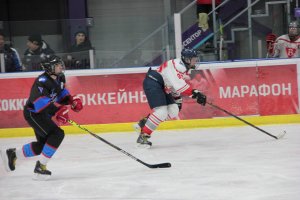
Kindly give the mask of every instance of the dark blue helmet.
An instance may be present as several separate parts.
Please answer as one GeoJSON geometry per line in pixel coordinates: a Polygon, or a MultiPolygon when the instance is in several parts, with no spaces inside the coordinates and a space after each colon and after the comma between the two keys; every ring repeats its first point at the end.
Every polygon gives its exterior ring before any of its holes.
{"type": "Polygon", "coordinates": [[[187,69],[196,67],[194,66],[190,66],[191,60],[192,58],[196,57],[196,58],[198,57],[197,54],[196,50],[187,48],[183,48],[185,49],[182,49],[181,54],[181,58],[187,69]]]}

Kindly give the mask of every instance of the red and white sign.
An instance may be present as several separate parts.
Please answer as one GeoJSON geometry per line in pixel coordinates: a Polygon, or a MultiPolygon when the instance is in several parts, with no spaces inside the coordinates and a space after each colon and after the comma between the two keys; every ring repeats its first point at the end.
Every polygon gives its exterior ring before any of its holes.
{"type": "MultiPolygon", "coordinates": [[[[295,63],[286,65],[247,67],[209,69],[201,70],[193,74],[190,82],[193,87],[198,89],[207,95],[209,101],[236,115],[270,115],[293,114],[297,113],[298,105],[297,67],[295,63]]],[[[94,124],[111,123],[134,122],[151,112],[142,88],[142,83],[146,73],[131,73],[129,74],[89,75],[80,76],[72,75],[67,76],[67,87],[71,94],[78,94],[83,101],[84,107],[82,111],[78,113],[70,112],[70,117],[81,124],[94,124]]],[[[23,106],[28,98],[31,87],[35,78],[6,78],[0,80],[0,128],[21,127],[26,127],[28,126],[23,117],[23,106]]],[[[179,116],[182,119],[193,119],[217,117],[227,115],[208,105],[204,107],[196,103],[194,99],[185,98],[182,111],[179,116]]]]}
{"type": "MultiPolygon", "coordinates": [[[[291,64],[289,65],[265,66],[238,68],[208,69],[199,71],[190,82],[193,86],[207,95],[208,101],[213,103],[236,115],[272,115],[293,114],[297,113],[298,103],[297,69],[295,64],[291,64]]],[[[182,118],[202,118],[226,116],[222,111],[218,111],[209,106],[201,107],[193,102],[191,99],[186,99],[187,105],[185,103],[181,114],[182,118]]]]}

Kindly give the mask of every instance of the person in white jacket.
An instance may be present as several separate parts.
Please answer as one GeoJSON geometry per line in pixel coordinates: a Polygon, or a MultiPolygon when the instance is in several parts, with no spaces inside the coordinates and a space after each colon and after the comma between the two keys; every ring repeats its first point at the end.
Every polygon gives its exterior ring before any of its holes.
{"type": "Polygon", "coordinates": [[[181,58],[173,59],[165,62],[156,70],[149,69],[143,82],[143,88],[148,101],[149,105],[153,112],[143,119],[137,124],[140,129],[140,133],[137,140],[138,146],[142,145],[143,146],[148,147],[152,146],[152,142],[148,140],[151,136],[152,132],[159,126],[159,124],[167,119],[172,119],[178,116],[179,111],[182,101],[180,95],[189,96],[197,100],[198,103],[205,106],[206,102],[206,96],[199,91],[191,87],[185,80],[188,75],[188,71],[195,68],[195,65],[198,59],[196,50],[191,49],[183,49],[181,53],[181,58]]]}

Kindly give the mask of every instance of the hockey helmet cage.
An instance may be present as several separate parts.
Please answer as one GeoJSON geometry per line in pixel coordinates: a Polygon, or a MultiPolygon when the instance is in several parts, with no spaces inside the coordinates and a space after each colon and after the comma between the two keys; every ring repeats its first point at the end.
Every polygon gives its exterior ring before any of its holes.
{"type": "Polygon", "coordinates": [[[51,75],[55,75],[55,67],[57,64],[61,64],[63,67],[64,69],[64,63],[60,57],[55,55],[49,55],[48,57],[47,55],[41,63],[41,66],[44,71],[51,75]]]}
{"type": "Polygon", "coordinates": [[[289,23],[288,30],[288,34],[290,37],[294,37],[299,35],[300,34],[300,30],[299,30],[300,28],[299,23],[297,21],[293,21],[289,23]]]}

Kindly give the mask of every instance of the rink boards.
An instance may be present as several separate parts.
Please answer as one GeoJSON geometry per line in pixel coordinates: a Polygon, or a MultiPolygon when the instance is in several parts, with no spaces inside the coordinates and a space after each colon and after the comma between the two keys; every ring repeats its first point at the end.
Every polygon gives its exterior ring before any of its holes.
{"type": "MultiPolygon", "coordinates": [[[[240,121],[231,117],[229,118],[200,119],[186,120],[180,120],[168,121],[163,123],[159,126],[158,130],[164,130],[173,129],[177,130],[182,129],[205,128],[220,127],[243,126],[248,126],[240,121]]],[[[265,116],[260,116],[242,117],[242,119],[246,120],[254,125],[258,126],[263,125],[268,125],[289,124],[295,124],[300,123],[300,117],[299,113],[294,115],[265,116]]],[[[113,124],[104,124],[84,125],[84,127],[91,131],[95,133],[100,133],[125,132],[134,132],[133,125],[135,123],[115,123],[113,124]]],[[[33,128],[5,128],[0,130],[0,138],[19,137],[34,136],[33,128]]],[[[66,134],[81,134],[86,133],[77,127],[69,126],[62,126],[62,128],[66,134]]],[[[252,129],[256,132],[258,130],[252,129]]]]}
{"type": "MultiPolygon", "coordinates": [[[[204,92],[207,96],[209,101],[229,111],[234,114],[242,117],[255,125],[266,124],[291,123],[299,123],[299,67],[300,59],[277,59],[275,60],[255,60],[231,62],[205,63],[197,66],[197,71],[193,72],[189,81],[192,86],[204,92]],[[201,77],[198,81],[197,76],[201,77]]],[[[70,112],[70,117],[75,121],[98,133],[107,132],[113,132],[132,131],[132,124],[150,111],[142,87],[142,82],[148,67],[113,69],[81,70],[66,71],[67,81],[67,87],[72,94],[78,94],[82,99],[85,106],[81,114],[70,112]]],[[[41,72],[0,74],[0,119],[0,137],[15,137],[33,135],[32,130],[27,125],[22,115],[22,108],[27,98],[33,81],[41,72]]],[[[243,125],[239,120],[234,119],[226,114],[209,106],[202,107],[189,98],[185,98],[182,111],[179,116],[180,120],[171,121],[161,124],[160,129],[171,129],[228,126],[243,125]]],[[[65,133],[80,133],[81,131],[76,127],[64,126],[65,133]]]]}

